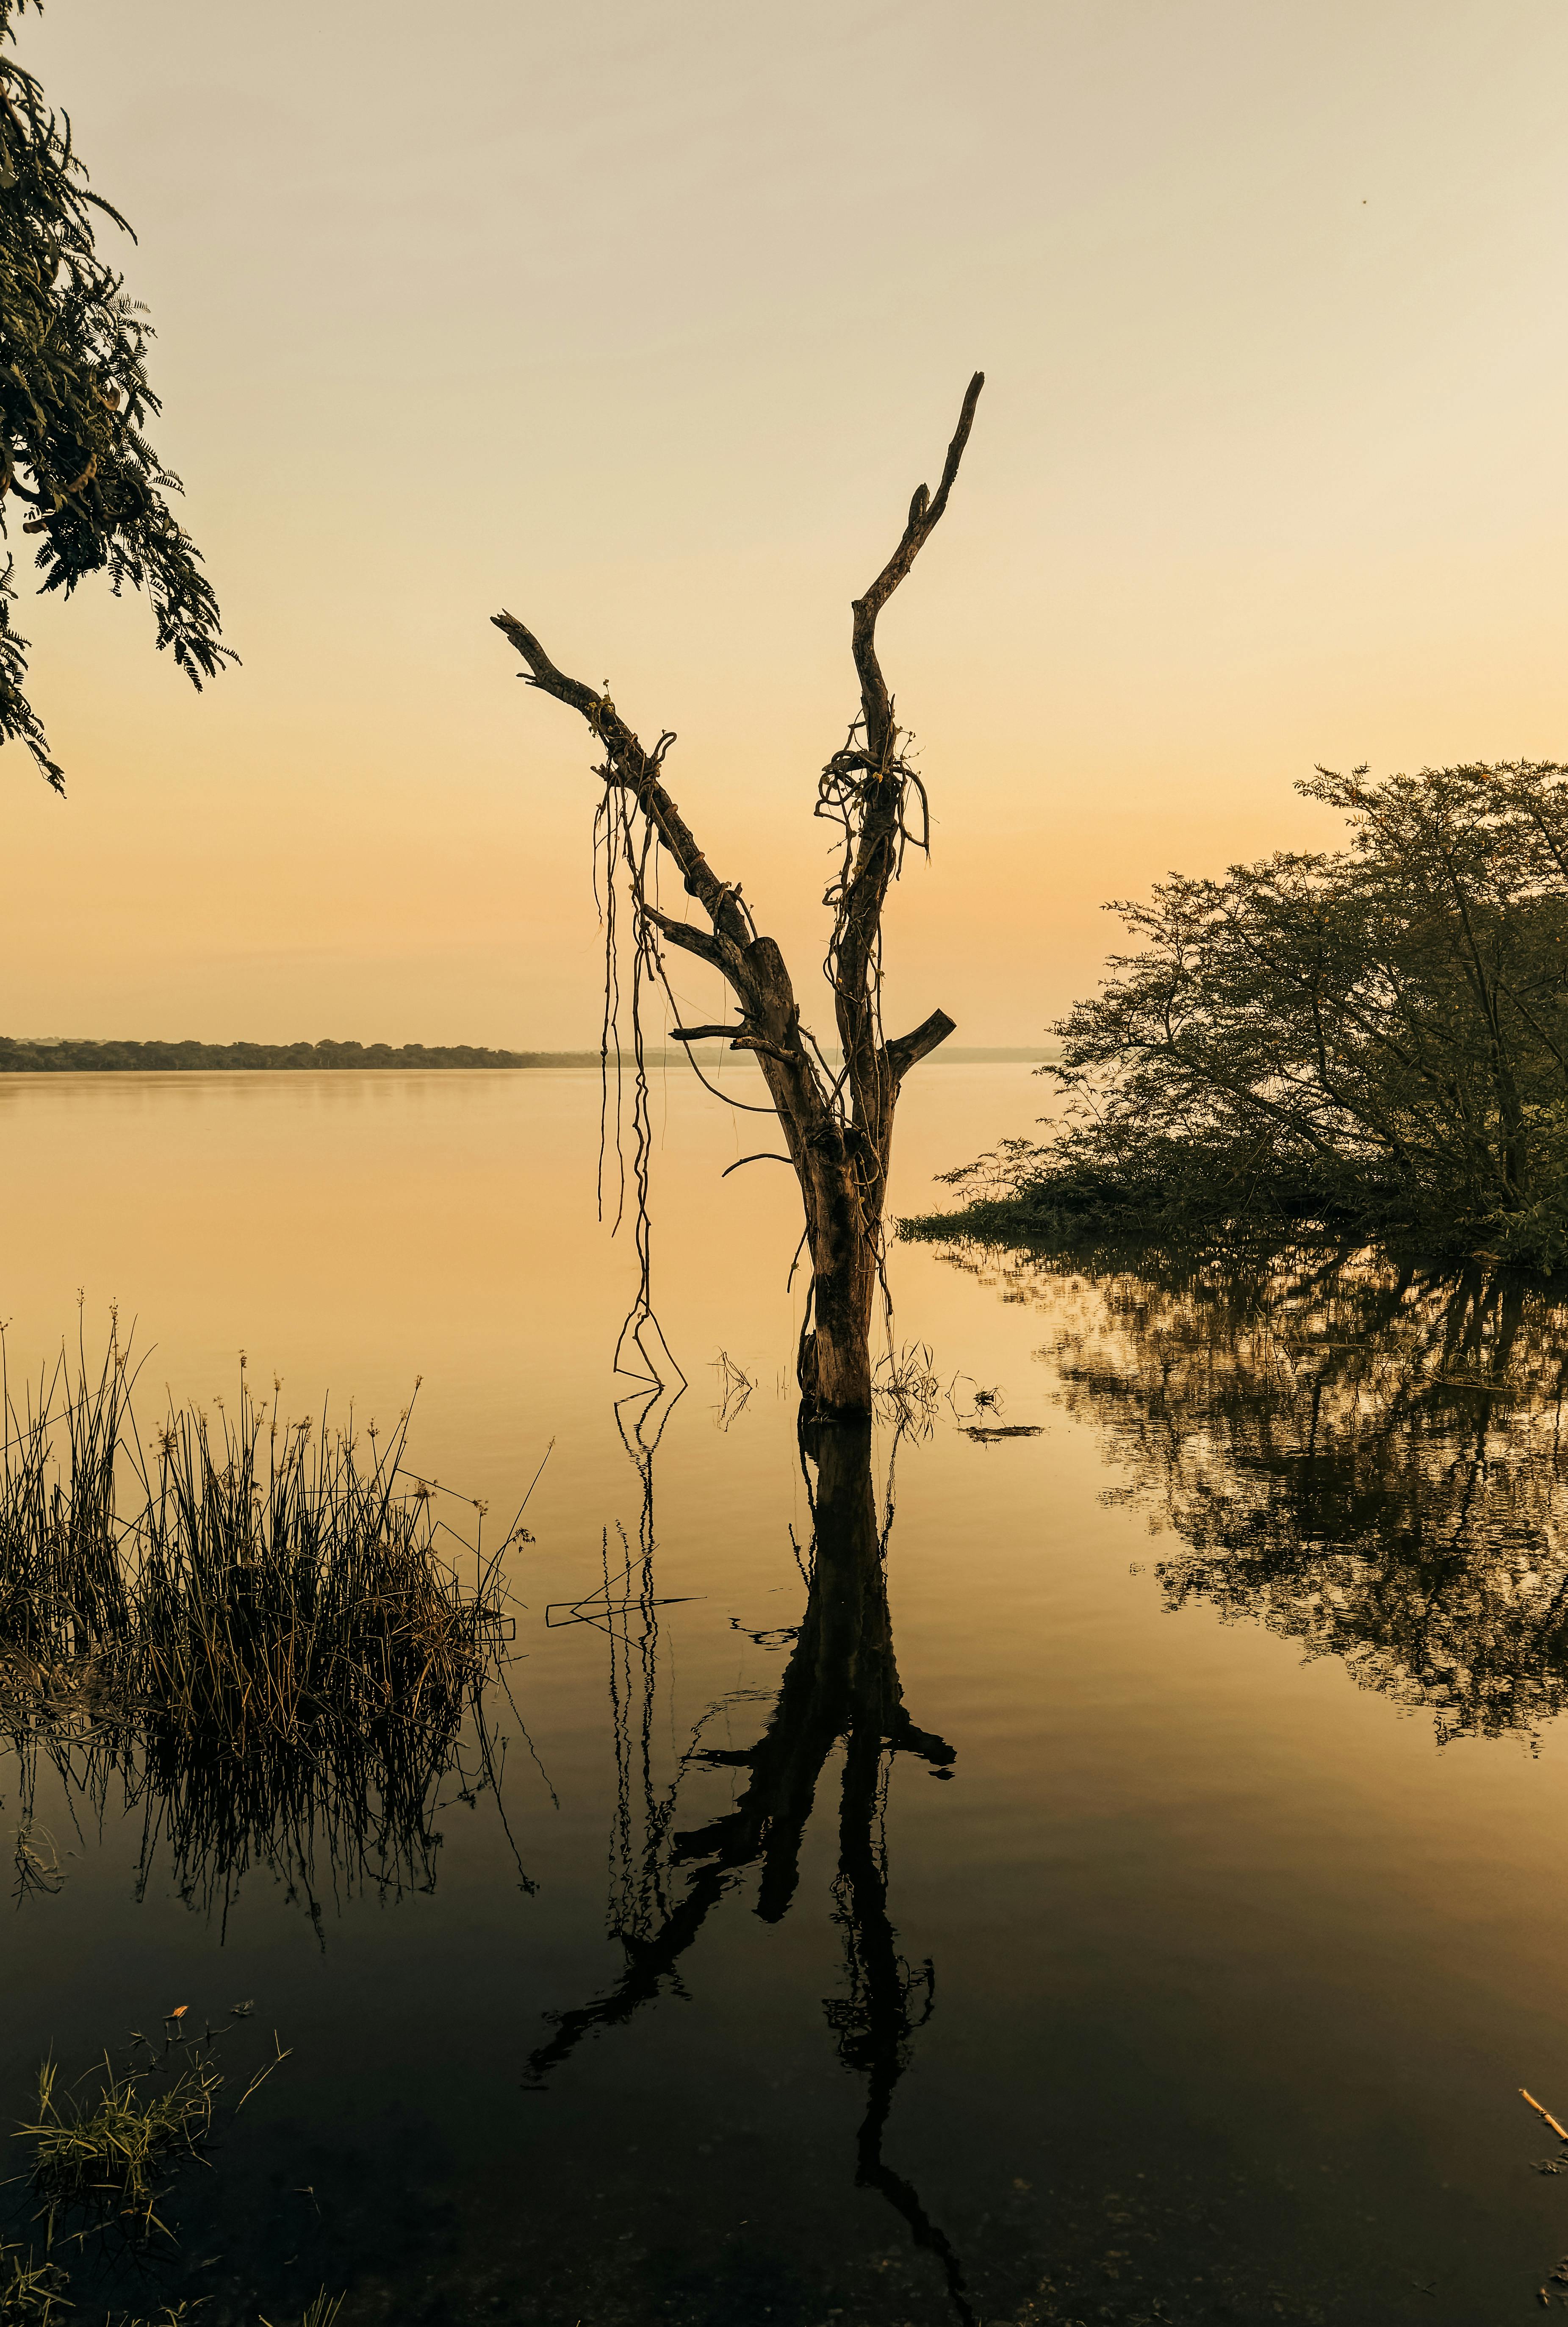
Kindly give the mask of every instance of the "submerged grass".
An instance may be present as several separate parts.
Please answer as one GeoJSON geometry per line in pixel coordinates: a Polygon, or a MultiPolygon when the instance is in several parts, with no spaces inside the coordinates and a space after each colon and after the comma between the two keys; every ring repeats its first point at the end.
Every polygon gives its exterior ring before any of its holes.
{"type": "MultiPolygon", "coordinates": [[[[330,2298],[322,2288],[306,2308],[302,2320],[302,2327],[334,2327],[345,2298],[342,2294],[330,2298]]],[[[263,2319],[259,2327],[272,2327],[272,2322],[263,2319]]]]}
{"type": "MultiPolygon", "coordinates": [[[[218,2039],[252,2014],[249,2003],[236,2005],[218,2030],[208,2025],[200,2036],[182,2038],[184,2007],[168,2016],[162,2049],[135,2031],[125,2066],[117,2068],[107,2051],[98,2067],[65,2088],[52,2057],[40,2064],[35,2117],[18,2124],[12,2137],[31,2149],[28,2180],[47,2227],[46,2248],[55,2248],[62,2221],[74,2223],[69,2237],[79,2245],[93,2232],[112,2231],[129,2243],[143,2244],[156,2233],[173,2235],[156,2211],[173,2168],[200,2156],[213,2128],[215,2104],[227,2081],[214,2058],[218,2039]]],[[[274,2054],[250,2079],[234,2108],[234,2116],[289,2056],[274,2034],[274,2054]]]]}
{"type": "Polygon", "coordinates": [[[195,2157],[211,2128],[214,2099],[224,2079],[210,2060],[198,2058],[176,2071],[162,2090],[148,2090],[148,2075],[116,2070],[106,2054],[98,2089],[84,2102],[74,2089],[60,2089],[56,2063],[47,2061],[40,2070],[36,2118],[19,2126],[14,2137],[33,2145],[33,2184],[51,2221],[63,2210],[78,2211],[94,2224],[113,2225],[141,2238],[164,2228],[155,2212],[164,2174],[182,2159],[195,2157]]]}
{"type": "MultiPolygon", "coordinates": [[[[165,2260],[178,2239],[159,2212],[182,2164],[209,2162],[204,2154],[227,2079],[217,2065],[215,2048],[219,2039],[251,2016],[253,2005],[237,2003],[221,2025],[183,2038],[184,2007],[166,2015],[162,2048],[135,2031],[123,2068],[106,2053],[98,2067],[63,2089],[52,2059],[39,2070],[36,2115],[15,2127],[13,2136],[31,2152],[25,2180],[38,2206],[42,2250],[0,2236],[0,2327],[55,2327],[69,2313],[102,2318],[104,2327],[180,2327],[205,2308],[211,2297],[165,2303],[153,2319],[102,2308],[102,2296],[84,2307],[59,2256],[61,2247],[95,2248],[99,2264],[132,2261],[144,2276],[152,2259],[148,2241],[160,2235],[165,2260]]],[[[300,2327],[333,2327],[345,2298],[322,2290],[304,2310],[300,2327]]],[[[230,2121],[289,2055],[274,2033],[273,2053],[250,2078],[229,2115],[230,2121]]]]}
{"type": "MultiPolygon", "coordinates": [[[[66,1880],[49,1834],[33,1817],[33,1771],[47,1756],[73,1791],[104,1808],[112,1777],[144,1810],[143,1882],[160,1836],[172,1846],[183,1893],[227,1905],[247,1865],[262,1860],[319,1912],[313,1887],[318,1846],[338,1878],[434,1883],[438,1797],[454,1774],[460,1800],[500,1783],[482,1705],[512,1631],[500,1566],[520,1525],[487,1553],[481,1504],[471,1544],[437,1516],[440,1488],[406,1468],[407,1413],[387,1434],[287,1423],[276,1404],[252,1397],[243,1360],[236,1406],[171,1410],[147,1443],[134,1411],[135,1366],[115,1325],[101,1363],[62,1360],[25,1393],[13,1391],[0,1338],[0,1724],[23,1771],[15,1852],[18,1897],[66,1880]]],[[[54,2252],[62,2224],[72,2241],[116,2231],[138,2245],[165,2228],[157,2210],[178,2167],[201,2155],[222,2079],[210,2055],[213,2032],[186,2045],[166,2039],[68,2088],[45,2062],[29,2120],[16,2128],[46,2233],[42,2254],[0,2238],[0,2327],[61,2327],[78,2310],[54,2252]]],[[[344,2298],[323,2291],[306,2307],[301,2327],[333,2327],[344,2298]]],[[[194,2312],[178,2304],[145,2321],[114,2315],[114,2327],[177,2327],[194,2312]]],[[[238,2106],[284,2056],[277,2048],[238,2106]]]]}
{"type": "Polygon", "coordinates": [[[67,2276],[46,2257],[40,2261],[32,2249],[0,2238],[0,2327],[53,2327],[72,2307],[65,2293],[67,2276]]]}

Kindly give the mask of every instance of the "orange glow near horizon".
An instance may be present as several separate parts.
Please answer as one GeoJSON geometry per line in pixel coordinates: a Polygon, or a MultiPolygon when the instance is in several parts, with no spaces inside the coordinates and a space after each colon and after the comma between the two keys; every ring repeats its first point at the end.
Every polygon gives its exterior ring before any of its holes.
{"type": "Polygon", "coordinates": [[[70,799],[52,799],[19,749],[0,755],[7,893],[1,1030],[14,1033],[481,1042],[574,1049],[596,1039],[601,961],[590,887],[588,738],[566,712],[521,687],[489,613],[506,603],[648,732],[679,730],[669,780],[711,858],[784,945],[812,1017],[826,835],[810,818],[816,775],[854,709],[848,605],[892,547],[915,482],[934,478],[970,370],[989,382],[950,511],[882,622],[883,663],[919,746],[938,820],[933,864],[910,869],[889,917],[889,1022],[947,1007],[966,1043],[1029,1043],[1094,977],[1115,931],[1099,909],[1164,874],[1333,839],[1335,824],[1290,789],[1312,766],[1568,754],[1560,398],[1567,16],[1539,2],[1262,9],[1238,1],[811,1],[789,14],[726,4],[428,10],[343,0],[288,42],[275,14],[177,1],[57,0],[18,47],[71,118],[96,186],[135,224],[126,285],[154,310],[160,452],[176,468],[243,667],[198,700],[153,649],[146,607],[89,584],[68,607],[23,597],[14,612],[70,799]]]}

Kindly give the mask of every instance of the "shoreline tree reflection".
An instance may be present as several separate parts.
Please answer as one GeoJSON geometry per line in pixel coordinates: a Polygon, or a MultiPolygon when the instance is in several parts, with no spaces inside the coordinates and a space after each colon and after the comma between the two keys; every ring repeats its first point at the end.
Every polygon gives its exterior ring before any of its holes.
{"type": "Polygon", "coordinates": [[[892,1493],[879,1525],[869,1426],[830,1422],[802,1429],[813,1523],[806,1608],[770,1718],[755,1743],[742,1750],[693,1746],[662,1800],[655,1795],[647,1748],[656,1625],[649,1525],[641,1544],[641,1640],[616,1617],[607,1567],[604,1603],[611,1645],[611,1698],[621,1780],[609,1928],[626,1955],[624,1975],[608,1994],[554,2017],[554,2032],[528,2058],[527,2079],[536,2086],[565,2062],[586,2036],[624,2023],[662,1993],[718,1902],[757,1869],[756,1913],[775,1923],[789,1910],[798,1886],[800,1847],[829,1755],[843,1743],[834,1916],[843,1937],[847,1993],[825,2003],[842,2062],[865,2081],[866,2107],[856,2138],[855,2185],[877,2191],[906,2222],[917,2245],[937,2257],[958,2319],[975,2322],[959,2257],[910,2182],[884,2161],[883,2140],[895,2090],[934,2003],[934,1965],[911,1966],[901,1954],[889,1909],[884,1814],[890,1762],[900,1752],[913,1754],[940,1775],[957,1760],[952,1745],[916,1725],[903,1703],[892,1641],[885,1565],[892,1493]],[[698,1767],[743,1771],[746,1782],[730,1810],[695,1829],[671,1831],[681,1775],[698,1767]],[[640,1848],[632,1844],[630,1798],[639,1778],[645,1802],[640,1848]]]}
{"type": "Polygon", "coordinates": [[[1050,1308],[1055,1327],[1040,1357],[1056,1369],[1059,1406],[1103,1432],[1107,1458],[1131,1475],[1106,1499],[1143,1503],[1184,1545],[1155,1568],[1169,1609],[1206,1602],[1227,1621],[1250,1617],[1315,1656],[1339,1657],[1359,1685],[1433,1716],[1439,1740],[1535,1734],[1568,1706],[1568,1456],[1563,1432],[1568,1377],[1568,1303],[1479,1255],[1456,1269],[1350,1248],[1292,1247],[1233,1254],[1114,1253],[1069,1259],[953,1247],[946,1257],[1005,1292],[1050,1308]]]}

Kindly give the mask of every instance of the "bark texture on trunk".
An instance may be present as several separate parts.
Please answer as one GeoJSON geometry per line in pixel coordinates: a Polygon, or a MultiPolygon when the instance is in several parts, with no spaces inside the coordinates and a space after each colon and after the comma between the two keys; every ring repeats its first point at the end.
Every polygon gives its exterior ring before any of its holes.
{"type": "Polygon", "coordinates": [[[827,898],[835,917],[826,962],[843,1064],[838,1073],[807,1030],[780,949],[757,928],[740,885],[717,877],[661,778],[671,734],[647,750],[608,697],[559,670],[528,627],[506,612],[492,618],[522,657],[529,682],[580,713],[604,752],[598,773],[673,860],[686,891],[707,917],[706,930],[673,918],[644,893],[639,852],[628,849],[638,929],[719,971],[739,1005],[739,1019],[723,1026],[675,1028],[677,1041],[724,1040],[758,1059],[800,1188],[812,1285],[798,1359],[799,1381],[810,1410],[827,1417],[867,1419],[872,1410],[871,1332],[878,1284],[893,1118],[902,1077],[955,1028],[939,1009],[904,1037],[884,1040],[880,1014],[882,911],[907,844],[925,847],[925,789],[904,756],[875,645],[875,621],[943,513],[969,434],[984,376],[976,372],[968,388],[936,496],[919,487],[898,548],[853,611],[852,648],[861,693],[861,713],[819,780],[817,812],[842,829],[842,863],[827,898]],[[923,818],[918,832],[909,819],[916,798],[923,818]]]}

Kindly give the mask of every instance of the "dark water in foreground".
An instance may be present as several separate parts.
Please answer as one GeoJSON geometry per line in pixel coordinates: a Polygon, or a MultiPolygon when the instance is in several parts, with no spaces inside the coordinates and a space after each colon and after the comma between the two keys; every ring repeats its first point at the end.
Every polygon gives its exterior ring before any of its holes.
{"type": "MultiPolygon", "coordinates": [[[[752,1143],[673,1084],[665,1102],[658,1257],[661,1316],[692,1380],[649,1460],[622,1444],[605,1375],[628,1270],[592,1220],[593,1077],[39,1079],[0,1092],[0,1137],[26,1243],[0,1264],[13,1367],[117,1297],[158,1342],[143,1388],[222,1394],[242,1342],[298,1413],[333,1392],[389,1416],[423,1371],[415,1444],[432,1473],[508,1514],[554,1438],[511,1573],[519,1615],[500,1793],[450,1771],[434,1799],[386,1827],[328,1803],[238,1863],[219,1817],[147,1794],[127,1818],[112,1776],[36,1763],[33,1846],[58,1873],[18,1888],[4,1938],[0,2111],[20,2117],[45,2051],[73,2071],[182,2003],[194,2019],[257,2000],[223,2054],[237,2091],[278,2036],[294,2052],[170,2200],[182,2244],[145,2276],[113,2279],[117,2309],[204,2294],[207,2322],[294,2322],[323,2283],[356,2321],[821,2322],[1525,2320],[1568,2245],[1568,2177],[1517,2088],[1568,2106],[1564,1471],[1560,1429],[1568,1316],[1472,1267],[1455,1280],[1301,1256],[1193,1275],[1155,1260],[1102,1275],[905,1247],[894,1260],[899,1340],[930,1344],[925,1392],[803,1464],[794,1429],[789,1193],[768,1166],[716,1179],[752,1143]]],[[[906,1102],[902,1203],[924,1204],[927,1175],[1037,1111],[1022,1070],[933,1067],[906,1102]]],[[[28,1801],[14,1752],[0,1767],[6,1850],[28,1801]]]]}

